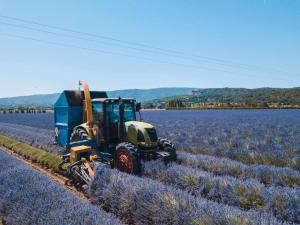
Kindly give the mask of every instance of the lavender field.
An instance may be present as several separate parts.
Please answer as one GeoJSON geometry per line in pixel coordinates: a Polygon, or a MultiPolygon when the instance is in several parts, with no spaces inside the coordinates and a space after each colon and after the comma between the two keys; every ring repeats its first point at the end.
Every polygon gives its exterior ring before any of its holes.
{"type": "MultiPolygon", "coordinates": [[[[167,111],[142,111],[142,119],[155,125],[159,135],[171,139],[180,150],[193,153],[199,153],[219,157],[225,157],[248,164],[268,164],[283,167],[290,167],[296,169],[300,169],[300,110],[206,110],[198,111],[169,110],[167,111]]],[[[0,115],[0,122],[24,125],[43,129],[54,130],[54,120],[52,112],[44,114],[10,114],[0,115]]]]}
{"type": "Polygon", "coordinates": [[[300,155],[300,110],[207,110],[205,111],[154,111],[144,113],[145,120],[155,124],[160,135],[169,137],[180,149],[194,153],[199,153],[229,158],[249,164],[261,163],[264,164],[274,164],[280,166],[288,166],[295,167],[299,166],[298,158],[300,155]],[[272,157],[277,159],[272,161],[272,157]]]}
{"type": "MultiPolygon", "coordinates": [[[[143,120],[155,125],[159,135],[171,139],[175,144],[178,150],[178,159],[177,163],[166,165],[158,161],[143,163],[144,170],[141,177],[124,174],[114,170],[99,168],[89,187],[89,194],[92,204],[97,205],[114,214],[124,222],[128,224],[263,224],[300,223],[300,111],[294,110],[224,110],[210,111],[142,111],[143,120]]],[[[53,113],[44,114],[12,114],[0,115],[0,135],[5,135],[31,145],[59,155],[63,154],[64,150],[52,144],[53,132],[53,113]]]]}

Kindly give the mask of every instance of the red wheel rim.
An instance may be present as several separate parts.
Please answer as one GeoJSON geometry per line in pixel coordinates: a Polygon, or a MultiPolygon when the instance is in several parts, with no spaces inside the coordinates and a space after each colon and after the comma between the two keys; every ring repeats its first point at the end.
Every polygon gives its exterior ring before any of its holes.
{"type": "Polygon", "coordinates": [[[127,151],[123,149],[119,149],[117,152],[116,157],[116,165],[117,169],[118,169],[123,172],[130,173],[132,172],[132,163],[130,159],[130,157],[127,151]]]}

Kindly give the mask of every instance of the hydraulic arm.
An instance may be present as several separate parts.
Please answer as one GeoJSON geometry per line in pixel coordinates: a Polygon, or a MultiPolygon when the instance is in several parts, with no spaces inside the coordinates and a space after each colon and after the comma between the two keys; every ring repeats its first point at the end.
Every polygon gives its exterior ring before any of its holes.
{"type": "Polygon", "coordinates": [[[93,118],[92,106],[90,92],[87,82],[83,80],[82,80],[80,81],[79,82],[79,89],[81,85],[83,87],[84,95],[84,112],[83,114],[84,122],[87,122],[88,127],[89,131],[88,133],[90,138],[92,138],[93,132],[93,127],[94,123],[93,118]]]}

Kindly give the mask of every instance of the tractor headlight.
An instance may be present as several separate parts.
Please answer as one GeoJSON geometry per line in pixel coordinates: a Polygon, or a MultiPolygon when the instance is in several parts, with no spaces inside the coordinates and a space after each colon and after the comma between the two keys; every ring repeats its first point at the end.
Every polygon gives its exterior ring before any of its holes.
{"type": "Polygon", "coordinates": [[[139,130],[138,129],[137,137],[137,141],[140,142],[145,142],[145,138],[143,133],[139,130]]]}

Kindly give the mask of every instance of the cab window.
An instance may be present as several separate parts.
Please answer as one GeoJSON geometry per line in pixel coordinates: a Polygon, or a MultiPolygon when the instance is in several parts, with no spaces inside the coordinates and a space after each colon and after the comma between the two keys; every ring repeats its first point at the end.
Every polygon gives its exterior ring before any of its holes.
{"type": "Polygon", "coordinates": [[[93,113],[95,122],[98,123],[100,121],[104,122],[103,121],[104,117],[103,104],[104,103],[96,102],[94,103],[93,104],[93,113]]]}
{"type": "Polygon", "coordinates": [[[124,106],[124,113],[125,121],[134,121],[136,120],[135,111],[134,104],[130,103],[125,103],[124,106]]]}
{"type": "MultiPolygon", "coordinates": [[[[109,119],[110,123],[115,123],[119,122],[119,103],[117,102],[113,102],[115,103],[109,104],[106,106],[106,110],[108,117],[108,121],[109,119]]],[[[125,122],[128,121],[132,121],[136,120],[134,104],[130,103],[124,103],[124,116],[125,122]]]]}

